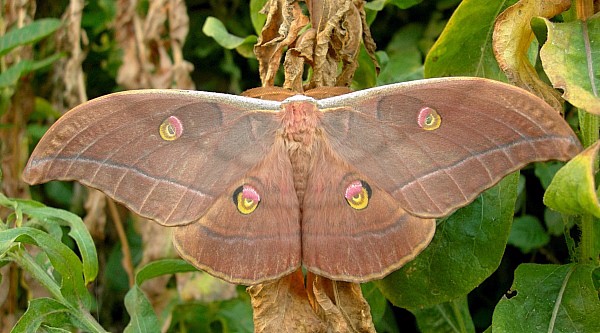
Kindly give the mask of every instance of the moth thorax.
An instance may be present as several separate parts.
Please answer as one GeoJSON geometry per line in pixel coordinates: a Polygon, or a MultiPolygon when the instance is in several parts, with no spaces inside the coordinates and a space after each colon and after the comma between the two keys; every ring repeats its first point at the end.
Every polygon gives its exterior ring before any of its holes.
{"type": "Polygon", "coordinates": [[[308,144],[312,141],[312,137],[319,121],[320,112],[314,99],[306,96],[296,95],[283,101],[281,107],[282,122],[286,139],[308,144]]]}

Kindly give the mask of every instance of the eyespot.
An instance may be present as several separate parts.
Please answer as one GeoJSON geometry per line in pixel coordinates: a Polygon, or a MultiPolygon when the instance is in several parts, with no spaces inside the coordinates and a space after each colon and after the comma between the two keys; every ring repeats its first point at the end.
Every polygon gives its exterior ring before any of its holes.
{"type": "Polygon", "coordinates": [[[434,130],[440,127],[441,123],[441,118],[435,109],[428,107],[423,107],[419,112],[417,119],[417,122],[420,127],[426,130],[434,130]]]}
{"type": "Polygon", "coordinates": [[[159,132],[162,139],[168,141],[172,141],[178,139],[182,134],[183,130],[183,126],[181,122],[178,118],[174,116],[170,116],[164,120],[161,124],[159,128],[159,132]]]}
{"type": "Polygon", "coordinates": [[[348,204],[353,208],[357,210],[361,210],[367,207],[372,194],[370,186],[365,181],[357,180],[348,185],[345,191],[344,196],[348,204]]]}
{"type": "Polygon", "coordinates": [[[252,186],[248,185],[242,185],[235,190],[233,194],[233,201],[236,206],[238,211],[242,214],[246,215],[250,214],[255,211],[258,206],[260,202],[260,196],[256,190],[252,186]]]}

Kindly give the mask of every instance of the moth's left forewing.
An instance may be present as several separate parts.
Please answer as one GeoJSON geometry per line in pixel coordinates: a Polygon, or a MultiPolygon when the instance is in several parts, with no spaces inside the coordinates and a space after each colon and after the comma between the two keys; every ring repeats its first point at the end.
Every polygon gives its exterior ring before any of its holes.
{"type": "Polygon", "coordinates": [[[201,216],[227,186],[229,181],[239,179],[258,162],[273,144],[279,122],[275,113],[279,108],[279,103],[214,93],[172,90],[140,90],[112,94],[86,102],[63,115],[47,132],[36,147],[23,174],[24,179],[31,184],[55,180],[75,180],[100,190],[137,213],[165,225],[179,225],[191,222],[201,216]]]}
{"type": "Polygon", "coordinates": [[[575,155],[581,148],[576,136],[559,114],[540,99],[518,88],[499,82],[476,78],[441,78],[404,83],[370,89],[319,101],[319,106],[323,110],[322,125],[334,151],[344,160],[374,180],[412,214],[424,217],[441,217],[470,202],[481,192],[498,182],[501,178],[531,162],[553,159],[565,160],[575,155]]]}

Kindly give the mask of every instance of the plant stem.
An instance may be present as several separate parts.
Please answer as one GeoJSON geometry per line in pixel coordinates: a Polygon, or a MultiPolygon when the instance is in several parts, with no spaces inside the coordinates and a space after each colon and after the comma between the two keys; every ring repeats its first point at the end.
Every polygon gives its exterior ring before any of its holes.
{"type": "Polygon", "coordinates": [[[585,214],[581,216],[581,231],[580,256],[580,261],[585,263],[589,262],[596,265],[600,263],[600,230],[597,226],[598,222],[594,216],[590,214],[585,214]]]}

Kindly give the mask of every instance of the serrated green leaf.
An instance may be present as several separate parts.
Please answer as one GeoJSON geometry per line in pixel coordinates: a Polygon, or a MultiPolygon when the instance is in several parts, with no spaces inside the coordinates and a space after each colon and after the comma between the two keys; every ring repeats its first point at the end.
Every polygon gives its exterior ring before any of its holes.
{"type": "MultiPolygon", "coordinates": [[[[83,303],[88,309],[92,302],[91,296],[84,285],[82,263],[74,252],[65,245],[44,232],[39,230],[27,227],[19,227],[0,231],[0,253],[4,252],[16,243],[23,243],[37,245],[40,249],[46,253],[55,271],[60,274],[60,290],[61,295],[73,306],[78,306],[83,303]]],[[[33,277],[39,281],[43,281],[48,279],[48,274],[44,271],[30,271],[33,277]]]]}
{"type": "Polygon", "coordinates": [[[27,60],[23,60],[14,65],[10,67],[5,71],[0,74],[0,88],[5,88],[15,86],[20,77],[29,73],[48,66],[63,56],[63,53],[58,53],[38,61],[27,60]]]}
{"type": "Polygon", "coordinates": [[[86,285],[94,281],[98,273],[98,259],[95,244],[85,225],[79,216],[64,210],[48,207],[22,207],[23,213],[42,221],[46,221],[51,220],[61,226],[69,228],[69,235],[76,243],[82,259],[83,271],[86,285]]]}
{"type": "Polygon", "coordinates": [[[552,182],[546,191],[544,197],[544,204],[557,211],[569,214],[579,214],[588,213],[600,218],[600,202],[596,191],[594,175],[595,173],[594,166],[600,147],[600,141],[597,142],[575,157],[556,173],[552,182]]]}
{"type": "Polygon", "coordinates": [[[551,239],[542,226],[540,222],[535,216],[529,215],[524,215],[514,219],[510,234],[508,240],[508,244],[512,245],[518,248],[524,253],[528,253],[533,250],[540,248],[548,244],[551,239]]]}
{"type": "Polygon", "coordinates": [[[203,33],[208,36],[213,38],[218,44],[227,49],[236,49],[243,57],[249,58],[254,56],[253,49],[254,44],[257,42],[257,36],[253,35],[250,35],[244,38],[239,37],[229,33],[223,23],[215,17],[207,17],[202,29],[203,33]]]}
{"type": "MultiPolygon", "coordinates": [[[[77,322],[72,314],[73,310],[71,307],[51,298],[37,298],[30,301],[27,309],[12,329],[11,332],[39,332],[43,324],[52,327],[75,327],[84,328],[82,324],[76,325],[77,322]]],[[[46,328],[45,326],[42,330],[46,328]]]]}
{"type": "Polygon", "coordinates": [[[492,329],[494,333],[535,332],[560,332],[569,333],[600,332],[600,301],[592,280],[592,275],[595,267],[591,265],[575,264],[559,265],[522,264],[515,270],[515,279],[511,290],[517,294],[511,298],[503,297],[495,308],[492,321],[492,329]]]}
{"type": "Polygon", "coordinates": [[[564,89],[563,97],[572,104],[591,113],[600,114],[600,12],[593,16],[584,21],[577,20],[563,23],[553,23],[547,19],[543,19],[548,29],[548,36],[547,41],[540,50],[540,55],[545,72],[555,88],[564,89]]]}
{"type": "Polygon", "coordinates": [[[475,328],[470,313],[466,296],[455,300],[436,305],[432,307],[413,311],[414,316],[415,315],[420,332],[425,333],[431,332],[440,333],[453,333],[457,332],[466,333],[475,333],[475,328]]]}
{"type": "Polygon", "coordinates": [[[470,205],[460,209],[446,219],[438,222],[436,233],[430,245],[414,260],[382,280],[375,282],[385,296],[395,305],[411,310],[429,307],[458,298],[468,293],[496,270],[503,255],[510,230],[517,190],[518,172],[508,176],[497,185],[483,193],[470,205]]]}
{"type": "Polygon", "coordinates": [[[509,6],[516,2],[516,0],[495,0],[491,1],[483,0],[464,0],[457,8],[440,36],[427,55],[425,62],[424,73],[425,77],[459,76],[463,75],[484,77],[502,81],[506,81],[506,77],[501,71],[493,54],[492,47],[492,32],[496,16],[509,6]]]}
{"type": "Polygon", "coordinates": [[[46,18],[37,20],[23,27],[9,30],[5,35],[0,37],[0,57],[6,54],[16,47],[22,45],[34,43],[55,32],[60,27],[61,23],[60,19],[50,18],[46,18]]]}

